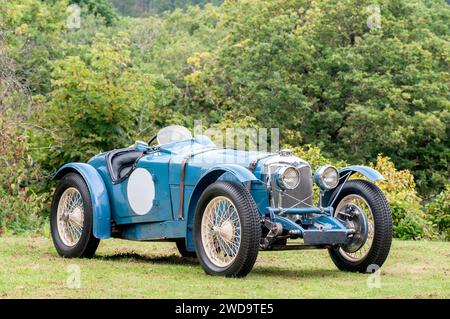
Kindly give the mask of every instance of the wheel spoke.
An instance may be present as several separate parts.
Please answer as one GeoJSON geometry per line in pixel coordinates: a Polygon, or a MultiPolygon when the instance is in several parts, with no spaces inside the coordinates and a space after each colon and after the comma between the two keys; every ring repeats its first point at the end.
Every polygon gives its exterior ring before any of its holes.
{"type": "Polygon", "coordinates": [[[369,205],[366,200],[362,197],[355,194],[345,196],[338,205],[336,209],[336,215],[341,215],[345,217],[345,213],[343,214],[346,210],[349,205],[356,205],[367,218],[367,239],[363,245],[355,252],[348,252],[341,248],[340,247],[339,251],[342,256],[350,261],[355,262],[362,260],[369,252],[372,246],[373,242],[375,227],[373,215],[372,211],[369,205]]]}
{"type": "Polygon", "coordinates": [[[71,247],[77,244],[81,237],[84,225],[84,205],[82,197],[79,191],[75,187],[71,187],[66,189],[61,196],[58,206],[57,215],[58,232],[64,244],[71,247]]]}
{"type": "Polygon", "coordinates": [[[236,257],[240,247],[241,231],[239,216],[234,204],[226,197],[222,196],[218,196],[210,201],[204,211],[202,222],[202,238],[203,246],[208,257],[216,266],[225,267],[231,264],[236,257]]]}

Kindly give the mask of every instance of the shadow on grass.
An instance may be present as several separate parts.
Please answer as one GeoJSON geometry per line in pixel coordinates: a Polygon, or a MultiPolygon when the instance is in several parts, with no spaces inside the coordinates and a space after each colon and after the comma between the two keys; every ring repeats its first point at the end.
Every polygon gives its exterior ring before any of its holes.
{"type": "Polygon", "coordinates": [[[92,258],[103,260],[135,262],[162,264],[179,265],[197,265],[198,261],[194,258],[184,257],[172,254],[173,255],[155,256],[149,256],[140,254],[133,252],[126,252],[112,255],[102,256],[95,256],[92,258]]]}
{"type": "Polygon", "coordinates": [[[251,274],[261,276],[269,276],[287,278],[326,278],[335,277],[342,273],[338,270],[332,269],[291,269],[272,267],[265,267],[261,266],[254,268],[251,272],[251,274]]]}
{"type": "MultiPolygon", "coordinates": [[[[170,255],[151,256],[139,254],[134,252],[125,252],[112,255],[100,256],[93,256],[94,259],[113,261],[148,263],[171,265],[197,265],[200,267],[199,263],[196,258],[182,257],[174,254],[170,255]]],[[[260,276],[268,276],[288,278],[316,278],[335,277],[342,273],[336,269],[288,269],[280,267],[270,267],[258,266],[252,269],[250,274],[260,276]]]]}

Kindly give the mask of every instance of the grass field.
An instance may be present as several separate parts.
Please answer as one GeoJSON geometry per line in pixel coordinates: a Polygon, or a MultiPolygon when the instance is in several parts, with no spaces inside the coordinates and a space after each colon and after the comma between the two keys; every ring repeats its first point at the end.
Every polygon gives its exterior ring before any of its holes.
{"type": "Polygon", "coordinates": [[[450,298],[450,243],[419,241],[394,241],[390,256],[381,272],[381,288],[367,288],[368,275],[341,272],[337,270],[325,251],[305,251],[261,252],[253,271],[245,279],[229,279],[207,276],[195,260],[180,258],[174,244],[170,243],[141,243],[117,240],[107,240],[102,242],[94,259],[64,259],[57,256],[50,239],[40,237],[30,238],[7,237],[0,239],[0,298],[221,298],[403,298],[450,298]],[[67,280],[73,270],[79,267],[81,288],[68,288],[67,280]]]}

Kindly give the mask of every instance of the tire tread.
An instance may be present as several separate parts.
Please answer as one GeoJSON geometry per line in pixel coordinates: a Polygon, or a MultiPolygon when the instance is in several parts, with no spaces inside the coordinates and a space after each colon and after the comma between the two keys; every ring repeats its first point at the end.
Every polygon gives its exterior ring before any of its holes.
{"type": "MultiPolygon", "coordinates": [[[[246,233],[241,233],[241,239],[247,238],[249,240],[242,240],[238,255],[232,265],[222,272],[217,272],[209,268],[203,260],[201,254],[202,248],[198,247],[201,243],[196,239],[197,253],[200,262],[207,273],[213,275],[224,275],[228,277],[244,277],[251,271],[256,261],[259,249],[261,234],[261,229],[259,219],[259,212],[255,202],[247,188],[240,184],[234,182],[224,181],[220,181],[212,184],[206,188],[199,201],[196,214],[196,218],[201,218],[203,212],[199,212],[208,201],[210,194],[217,192],[228,194],[235,205],[241,207],[241,231],[246,233]]],[[[196,221],[196,226],[201,221],[196,221]]],[[[194,234],[198,238],[199,234],[194,234]]]]}
{"type": "Polygon", "coordinates": [[[343,258],[337,249],[333,248],[329,250],[330,255],[333,261],[340,270],[347,271],[351,271],[366,272],[368,265],[375,264],[381,267],[387,258],[391,247],[393,234],[392,215],[388,201],[379,187],[369,181],[356,179],[350,181],[345,185],[336,201],[336,205],[343,196],[350,194],[351,190],[358,195],[363,195],[371,206],[371,208],[375,224],[375,232],[372,246],[367,256],[362,260],[358,262],[351,262],[343,258]]]}

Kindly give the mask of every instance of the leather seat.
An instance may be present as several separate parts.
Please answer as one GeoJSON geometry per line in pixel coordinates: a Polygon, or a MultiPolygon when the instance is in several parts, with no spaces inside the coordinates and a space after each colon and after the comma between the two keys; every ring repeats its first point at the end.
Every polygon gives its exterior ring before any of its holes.
{"type": "Polygon", "coordinates": [[[135,162],[143,155],[143,151],[137,151],[134,149],[125,148],[127,149],[120,149],[114,150],[108,153],[106,158],[111,178],[113,183],[120,182],[126,178],[132,171],[134,167],[135,162]]]}

